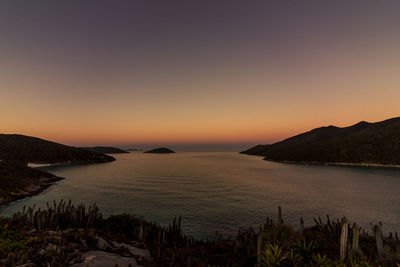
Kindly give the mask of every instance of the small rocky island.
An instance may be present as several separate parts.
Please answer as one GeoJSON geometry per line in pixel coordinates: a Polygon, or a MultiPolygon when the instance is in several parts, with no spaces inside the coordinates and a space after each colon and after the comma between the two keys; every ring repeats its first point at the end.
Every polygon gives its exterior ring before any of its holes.
{"type": "Polygon", "coordinates": [[[164,147],[162,148],[158,148],[146,151],[144,153],[162,154],[167,154],[176,153],[176,152],[168,148],[164,148],[164,147]]]}
{"type": "Polygon", "coordinates": [[[81,147],[79,148],[95,152],[106,154],[117,154],[130,153],[127,151],[123,150],[119,148],[113,147],[100,146],[96,146],[94,147],[81,147]]]}

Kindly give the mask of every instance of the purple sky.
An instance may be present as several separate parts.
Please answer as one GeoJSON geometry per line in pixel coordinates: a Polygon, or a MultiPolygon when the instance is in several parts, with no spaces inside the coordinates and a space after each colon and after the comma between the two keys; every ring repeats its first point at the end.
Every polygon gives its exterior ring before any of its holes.
{"type": "Polygon", "coordinates": [[[272,142],[318,126],[333,124],[343,127],[361,120],[376,121],[399,115],[400,83],[400,1],[196,1],[13,1],[0,2],[0,132],[27,134],[73,144],[227,142],[272,142]]]}

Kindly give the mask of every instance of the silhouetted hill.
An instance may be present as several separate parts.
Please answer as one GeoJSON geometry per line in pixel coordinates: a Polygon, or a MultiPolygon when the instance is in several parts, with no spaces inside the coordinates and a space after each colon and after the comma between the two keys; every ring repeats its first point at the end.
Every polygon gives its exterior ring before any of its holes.
{"type": "Polygon", "coordinates": [[[145,153],[149,153],[160,154],[165,154],[174,153],[176,152],[168,148],[157,148],[155,149],[154,149],[147,151],[143,152],[145,153]]]}
{"type": "Polygon", "coordinates": [[[38,193],[46,188],[51,185],[51,183],[59,180],[63,178],[61,178],[49,173],[42,171],[38,169],[28,167],[22,164],[17,163],[5,160],[0,160],[0,205],[22,198],[38,193]]]}
{"type": "Polygon", "coordinates": [[[129,152],[118,148],[112,147],[97,146],[95,147],[80,147],[81,149],[85,149],[87,150],[96,152],[106,154],[114,154],[129,153],[129,152]]]}
{"type": "Polygon", "coordinates": [[[341,128],[333,126],[323,127],[309,131],[270,145],[259,145],[242,152],[244,154],[265,156],[265,160],[288,162],[329,163],[373,164],[392,165],[400,165],[400,117],[374,123],[370,123],[362,121],[352,126],[341,128]]]}
{"type": "Polygon", "coordinates": [[[31,163],[61,163],[65,162],[78,163],[105,162],[116,160],[113,157],[99,153],[82,149],[64,145],[57,143],[33,137],[15,134],[0,134],[0,159],[3,159],[24,164],[31,163]]]}

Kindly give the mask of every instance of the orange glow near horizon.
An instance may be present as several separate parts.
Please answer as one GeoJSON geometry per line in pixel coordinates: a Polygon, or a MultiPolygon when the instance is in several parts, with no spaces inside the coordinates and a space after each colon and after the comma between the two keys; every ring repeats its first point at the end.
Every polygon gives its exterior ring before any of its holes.
{"type": "Polygon", "coordinates": [[[230,2],[228,6],[209,6],[200,4],[156,7],[144,5],[143,10],[132,6],[107,8],[98,3],[90,13],[67,13],[73,10],[49,4],[38,9],[34,6],[21,6],[12,3],[0,4],[0,113],[0,133],[19,133],[73,145],[176,144],[187,143],[272,143],[321,126],[333,125],[341,127],[349,126],[362,120],[374,122],[400,116],[400,37],[398,27],[400,19],[396,11],[397,3],[382,5],[367,1],[361,6],[338,0],[321,6],[318,1],[304,9],[301,3],[284,4],[263,2],[243,5],[230,2]],[[54,21],[54,14],[59,14],[60,20],[54,21]],[[40,14],[41,21],[31,14],[40,14]]]}

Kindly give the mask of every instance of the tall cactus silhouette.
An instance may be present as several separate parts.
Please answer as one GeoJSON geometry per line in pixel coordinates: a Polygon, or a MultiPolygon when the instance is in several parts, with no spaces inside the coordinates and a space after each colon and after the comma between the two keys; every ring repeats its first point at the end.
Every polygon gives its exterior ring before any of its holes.
{"type": "Polygon", "coordinates": [[[300,236],[303,236],[304,230],[304,221],[302,217],[300,219],[300,225],[299,232],[300,236]]]}
{"type": "Polygon", "coordinates": [[[283,223],[282,214],[282,210],[280,205],[278,208],[278,224],[282,224],[283,223]]]}
{"type": "Polygon", "coordinates": [[[347,246],[348,232],[348,225],[347,218],[345,217],[343,217],[342,222],[342,230],[340,242],[340,259],[341,261],[345,261],[346,259],[347,246]]]}
{"type": "Polygon", "coordinates": [[[378,255],[380,258],[384,258],[385,255],[383,245],[383,240],[381,227],[379,225],[375,225],[374,228],[374,232],[376,243],[376,244],[378,255]]]}
{"type": "Polygon", "coordinates": [[[363,255],[363,254],[359,245],[359,237],[360,227],[358,227],[355,223],[352,229],[352,245],[351,250],[354,258],[355,257],[357,256],[362,257],[363,255]]]}

